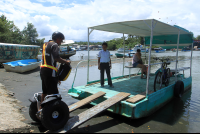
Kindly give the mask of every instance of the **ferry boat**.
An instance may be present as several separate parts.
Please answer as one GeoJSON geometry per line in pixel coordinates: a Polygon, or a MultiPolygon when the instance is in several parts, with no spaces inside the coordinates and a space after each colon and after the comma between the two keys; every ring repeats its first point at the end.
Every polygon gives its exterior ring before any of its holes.
{"type": "MultiPolygon", "coordinates": [[[[180,27],[176,26],[172,26],[154,19],[148,19],[146,20],[142,20],[119,22],[106,24],[102,25],[94,26],[88,28],[88,40],[93,30],[100,30],[110,32],[123,33],[123,38],[125,34],[130,34],[140,36],[145,38],[145,45],[150,47],[148,55],[147,65],[148,67],[147,79],[142,79],[136,74],[130,74],[130,69],[138,69],[140,68],[125,67],[125,59],[123,59],[123,64],[122,75],[117,76],[112,78],[113,85],[116,87],[110,88],[107,84],[107,79],[105,79],[105,87],[101,87],[100,80],[93,81],[89,81],[89,68],[90,60],[88,55],[88,60],[82,61],[78,64],[76,68],[74,80],[71,89],[69,89],[68,94],[77,99],[82,100],[99,92],[100,91],[106,94],[96,99],[91,101],[90,104],[96,106],[93,108],[103,109],[103,105],[105,101],[111,99],[115,96],[123,92],[130,94],[124,98],[119,102],[106,109],[113,113],[133,119],[137,119],[149,116],[156,111],[165,105],[175,97],[179,98],[184,95],[184,93],[191,89],[192,81],[192,75],[191,71],[192,61],[192,51],[190,57],[184,61],[188,60],[190,64],[186,67],[182,67],[178,68],[178,63],[184,60],[178,60],[178,53],[179,45],[183,45],[187,46],[193,44],[193,36],[192,32],[190,32],[180,27]],[[173,75],[170,77],[169,86],[162,85],[162,88],[156,91],[154,89],[154,84],[155,72],[150,71],[152,66],[160,64],[161,65],[164,63],[152,63],[151,54],[153,45],[158,46],[161,44],[168,46],[173,45],[177,47],[176,56],[174,60],[168,62],[175,62],[175,68],[172,68],[171,71],[173,75]],[[76,79],[76,75],[78,67],[81,62],[88,62],[87,82],[85,85],[74,87],[74,83],[76,79]],[[157,41],[156,38],[161,38],[165,40],[172,40],[173,44],[165,44],[161,41],[157,41]],[[188,78],[184,74],[184,70],[190,69],[190,74],[188,78]],[[125,75],[124,72],[125,69],[129,69],[129,75],[125,75]],[[181,34],[181,37],[185,36],[187,38],[179,38],[181,34]]],[[[87,120],[95,115],[90,116],[87,116],[87,120]]],[[[64,127],[67,129],[67,126],[64,127]]],[[[88,50],[88,54],[90,53],[88,50]]]]}

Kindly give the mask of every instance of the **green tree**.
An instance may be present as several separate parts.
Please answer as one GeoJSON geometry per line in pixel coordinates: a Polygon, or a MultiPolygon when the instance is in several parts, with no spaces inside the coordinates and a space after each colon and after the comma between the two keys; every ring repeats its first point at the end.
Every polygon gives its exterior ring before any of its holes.
{"type": "Polygon", "coordinates": [[[22,34],[17,26],[15,26],[13,21],[9,21],[6,17],[7,16],[1,15],[0,20],[0,42],[7,43],[12,43],[19,44],[21,42],[22,38],[22,34]]]}
{"type": "Polygon", "coordinates": [[[41,39],[36,39],[36,45],[39,45],[41,48],[43,46],[45,38],[41,39]]]}
{"type": "Polygon", "coordinates": [[[194,39],[196,40],[200,40],[200,35],[199,35],[194,39]]]}
{"type": "Polygon", "coordinates": [[[37,40],[38,34],[36,29],[33,24],[28,22],[27,25],[28,26],[24,28],[22,32],[23,36],[21,44],[22,42],[22,44],[31,45],[36,45],[37,44],[37,40]]]}

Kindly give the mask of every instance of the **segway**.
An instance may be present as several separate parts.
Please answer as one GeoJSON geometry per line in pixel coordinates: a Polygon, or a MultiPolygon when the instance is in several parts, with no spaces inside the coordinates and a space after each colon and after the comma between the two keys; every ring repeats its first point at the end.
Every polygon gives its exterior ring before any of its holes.
{"type": "MultiPolygon", "coordinates": [[[[41,122],[43,126],[49,130],[57,130],[63,127],[67,122],[69,118],[69,109],[66,103],[60,100],[62,99],[62,98],[60,94],[57,94],[47,95],[42,103],[41,102],[41,97],[42,93],[38,92],[40,93],[35,93],[33,97],[28,100],[31,102],[29,109],[29,114],[32,120],[37,122],[41,122]],[[39,112],[38,110],[40,106],[40,104],[42,108],[39,112]]],[[[65,81],[68,77],[71,71],[71,66],[66,64],[61,64],[59,68],[58,75],[58,79],[61,81],[65,81]]]]}

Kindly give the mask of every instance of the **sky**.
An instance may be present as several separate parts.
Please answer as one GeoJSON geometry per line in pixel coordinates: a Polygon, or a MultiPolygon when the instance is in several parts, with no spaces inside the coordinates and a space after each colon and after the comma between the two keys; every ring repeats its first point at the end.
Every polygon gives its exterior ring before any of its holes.
{"type": "MultiPolygon", "coordinates": [[[[83,41],[87,41],[87,27],[94,26],[109,23],[115,22],[136,20],[147,19],[156,19],[165,23],[172,25],[178,25],[194,33],[194,36],[200,35],[200,19],[199,14],[200,4],[200,0],[144,0],[0,0],[0,15],[3,14],[10,20],[14,21],[14,24],[22,31],[27,24],[27,22],[33,23],[39,35],[39,38],[45,38],[45,42],[52,38],[50,37],[54,31],[58,31],[62,32],[65,36],[65,40],[83,41]]],[[[122,34],[111,33],[107,32],[94,31],[90,37],[90,41],[106,41],[110,40],[114,38],[118,38],[122,37],[122,34]]]]}

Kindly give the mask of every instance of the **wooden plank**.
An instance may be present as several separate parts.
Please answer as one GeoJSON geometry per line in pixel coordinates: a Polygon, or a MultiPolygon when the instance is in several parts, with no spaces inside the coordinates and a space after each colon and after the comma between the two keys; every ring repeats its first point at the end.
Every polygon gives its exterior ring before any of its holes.
{"type": "Polygon", "coordinates": [[[105,95],[106,93],[101,91],[99,92],[98,92],[80,101],[69,106],[69,112],[71,112],[81,107],[82,106],[83,106],[91,102],[100,97],[105,95]]]}
{"type": "Polygon", "coordinates": [[[58,130],[57,132],[64,133],[80,125],[93,117],[98,114],[112,106],[117,103],[121,101],[130,95],[129,93],[124,93],[122,92],[110,98],[95,106],[87,110],[72,118],[68,120],[67,124],[65,125],[63,129],[58,130]]]}
{"type": "MultiPolygon", "coordinates": [[[[146,92],[143,92],[130,98],[125,101],[132,103],[135,103],[145,98],[146,98],[146,92]]],[[[149,94],[153,93],[154,92],[149,90],[149,94]]]]}

